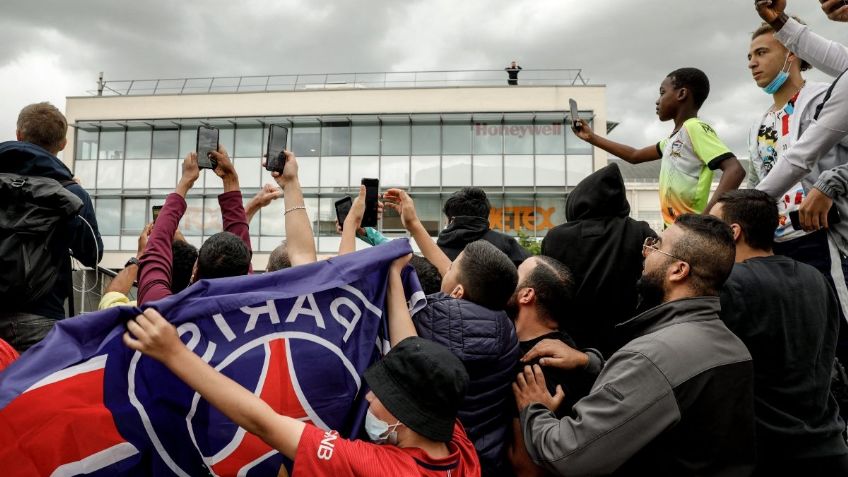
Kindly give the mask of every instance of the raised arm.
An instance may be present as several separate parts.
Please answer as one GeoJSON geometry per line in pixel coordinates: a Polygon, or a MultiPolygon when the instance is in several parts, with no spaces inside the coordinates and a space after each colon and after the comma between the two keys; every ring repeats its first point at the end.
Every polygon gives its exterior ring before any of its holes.
{"type": "MultiPolygon", "coordinates": [[[[116,292],[127,295],[136,279],[138,274],[138,264],[136,263],[127,266],[116,275],[107,287],[104,293],[116,292]]],[[[148,237],[151,232],[153,224],[152,223],[145,226],[139,237],[136,258],[137,260],[141,258],[147,246],[148,237]]]]}
{"type": "Polygon", "coordinates": [[[285,151],[285,164],[283,173],[273,172],[272,175],[278,184],[283,190],[286,239],[288,253],[292,266],[315,262],[317,258],[314,237],[298,177],[298,166],[296,156],[289,151],[285,151]]]}
{"type": "Polygon", "coordinates": [[[257,436],[270,446],[290,459],[294,458],[305,424],[292,418],[278,414],[263,400],[234,381],[214,369],[186,347],[180,339],[174,326],[167,321],[154,309],[148,308],[140,315],[127,323],[128,332],[123,335],[124,343],[130,348],[143,353],[161,362],[190,387],[196,391],[213,406],[246,431],[257,436]]]}
{"type": "Polygon", "coordinates": [[[353,201],[350,209],[345,219],[342,229],[342,236],[340,245],[338,255],[343,255],[354,252],[356,248],[355,242],[357,233],[364,215],[365,207],[365,201],[366,187],[360,184],[360,189],[357,198],[353,201]]]}
{"type": "Polygon", "coordinates": [[[390,267],[388,280],[387,307],[389,334],[390,343],[392,347],[404,339],[411,336],[417,336],[417,332],[412,321],[405,295],[402,279],[402,271],[412,258],[412,254],[408,254],[395,260],[390,267]]]}
{"type": "Polygon", "coordinates": [[[577,137],[595,146],[600,148],[629,163],[634,164],[656,160],[661,158],[660,153],[655,145],[639,149],[609,140],[603,137],[596,135],[586,121],[582,120],[578,120],[582,126],[578,129],[571,128],[577,137]]]}
{"type": "Polygon", "coordinates": [[[265,184],[260,190],[248,203],[245,207],[248,225],[250,223],[255,215],[261,209],[269,205],[273,201],[283,196],[283,191],[277,186],[273,184],[265,184]]]}
{"type": "MultiPolygon", "coordinates": [[[[246,246],[248,250],[252,252],[252,246],[250,241],[248,220],[245,211],[237,173],[234,166],[223,145],[219,145],[218,151],[210,152],[218,164],[214,170],[216,175],[222,179],[224,193],[219,195],[218,199],[221,210],[223,226],[224,231],[232,233],[240,238],[246,246]]],[[[252,274],[252,265],[249,270],[252,274]]]]}
{"type": "Polygon", "coordinates": [[[403,225],[415,241],[425,258],[431,262],[437,269],[442,276],[446,274],[452,262],[431,238],[416,214],[414,203],[406,191],[399,189],[390,189],[383,195],[386,201],[384,205],[391,208],[399,213],[403,225]]]}

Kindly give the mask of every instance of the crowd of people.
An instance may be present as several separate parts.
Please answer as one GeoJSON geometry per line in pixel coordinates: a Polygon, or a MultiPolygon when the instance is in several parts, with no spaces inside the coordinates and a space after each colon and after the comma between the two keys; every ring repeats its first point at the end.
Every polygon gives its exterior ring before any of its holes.
{"type": "MultiPolygon", "coordinates": [[[[848,48],[820,37],[785,12],[786,0],[758,1],[754,6],[764,22],[752,35],[748,57],[753,79],[775,102],[750,131],[751,189],[739,189],[747,171],[698,113],[710,93],[707,75],[693,67],[674,70],[662,80],[656,105],[659,119],[674,122],[674,131],[656,144],[638,150],[596,135],[585,120],[574,121],[576,136],[633,164],[661,159],[660,204],[665,226],[659,233],[631,217],[622,175],[615,163],[593,172],[568,194],[565,222],[552,229],[541,243],[541,255],[532,256],[512,238],[489,228],[490,204],[483,189],[469,187],[457,191],[443,204],[448,223],[435,242],[417,216],[414,199],[403,189],[386,189],[378,207],[393,210],[421,253],[396,259],[389,271],[385,306],[391,350],[365,373],[368,407],[364,429],[370,441],[349,439],[277,413],[258,397],[212,368],[183,344],[172,324],[151,307],[127,324],[124,344],[158,360],[234,422],[294,461],[294,472],[304,475],[792,475],[848,475],[846,427],[833,384],[848,356],[845,320],[848,315],[848,226],[832,209],[848,216],[848,48]],[[411,315],[400,274],[412,265],[427,296],[427,306],[411,315]],[[811,65],[837,77],[832,85],[805,82],[801,73],[811,65]],[[710,195],[714,170],[723,171],[716,190],[710,195]]],[[[72,297],[69,255],[91,267],[103,254],[91,198],[55,154],[64,149],[67,123],[56,107],[40,102],[20,111],[16,141],[0,144],[0,197],[7,201],[0,213],[0,285],[6,305],[0,319],[0,361],[9,362],[38,342],[66,315],[65,301],[72,297]]],[[[314,238],[298,178],[298,158],[285,150],[285,169],[244,206],[238,175],[224,146],[211,153],[224,192],[218,196],[224,229],[195,248],[178,231],[188,194],[200,174],[196,152],[185,156],[180,179],[155,220],[139,235],[138,250],[108,287],[99,306],[144,305],[177,293],[200,280],[253,274],[249,218],[276,199],[284,201],[286,240],[271,253],[266,273],[317,261],[314,238]],[[137,281],[137,303],[127,296],[137,281]]],[[[339,230],[341,255],[355,252],[357,239],[376,247],[389,240],[373,228],[360,227],[366,212],[366,187],[362,186],[339,230]]],[[[823,0],[822,8],[832,20],[848,21],[848,7],[840,0],[823,0]]]]}

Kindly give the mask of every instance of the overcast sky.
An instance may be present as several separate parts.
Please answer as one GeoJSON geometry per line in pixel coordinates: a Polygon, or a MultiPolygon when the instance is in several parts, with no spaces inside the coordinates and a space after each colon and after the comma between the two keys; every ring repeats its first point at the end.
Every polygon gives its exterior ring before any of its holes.
{"type": "MultiPolygon", "coordinates": [[[[608,119],[622,123],[609,137],[634,146],[647,146],[672,131],[672,123],[659,123],[653,110],[659,84],[668,71],[690,65],[705,70],[711,81],[711,94],[700,113],[739,156],[745,156],[747,128],[772,101],[751,81],[746,58],[750,34],[760,22],[750,0],[580,0],[460,1],[456,0],[388,1],[246,0],[238,2],[216,0],[76,1],[38,1],[2,0],[0,22],[0,140],[13,139],[17,112],[26,104],[48,99],[64,111],[65,96],[78,96],[96,88],[97,72],[104,71],[107,80],[368,71],[393,71],[503,68],[514,57],[525,68],[581,68],[592,83],[607,85],[608,119]]],[[[848,25],[829,22],[815,0],[789,0],[788,11],[801,17],[814,31],[839,42],[848,39],[848,25]]],[[[809,80],[829,80],[819,72],[810,72],[809,80]]]]}

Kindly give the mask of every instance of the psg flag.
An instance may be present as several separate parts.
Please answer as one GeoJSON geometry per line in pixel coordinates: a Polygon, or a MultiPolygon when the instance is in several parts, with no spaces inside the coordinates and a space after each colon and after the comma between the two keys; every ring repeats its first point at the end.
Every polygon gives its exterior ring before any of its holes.
{"type": "MultiPolygon", "coordinates": [[[[60,321],[46,338],[0,374],[0,467],[4,476],[98,476],[115,475],[150,476],[243,476],[276,475],[282,464],[290,469],[291,463],[254,436],[236,426],[158,362],[126,347],[121,340],[125,322],[140,312],[136,307],[120,307],[60,321]]],[[[315,263],[267,274],[200,281],[177,295],[149,304],[176,326],[184,343],[205,361],[266,401],[278,412],[355,438],[367,407],[362,373],[386,350],[385,300],[390,262],[412,251],[407,240],[396,240],[377,247],[315,263]]],[[[408,266],[403,276],[410,309],[417,312],[427,302],[415,275],[408,266]]]]}

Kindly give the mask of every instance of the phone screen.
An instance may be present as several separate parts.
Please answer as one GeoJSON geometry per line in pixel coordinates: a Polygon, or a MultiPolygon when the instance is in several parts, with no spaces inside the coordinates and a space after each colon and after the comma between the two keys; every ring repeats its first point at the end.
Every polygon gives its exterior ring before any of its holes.
{"type": "Polygon", "coordinates": [[[201,169],[214,169],[217,165],[216,161],[209,155],[213,151],[217,151],[219,142],[219,130],[216,128],[202,126],[198,127],[197,142],[197,146],[196,150],[197,154],[198,164],[201,169]]]}
{"type": "Polygon", "coordinates": [[[379,185],[379,180],[377,179],[363,178],[361,183],[366,186],[365,210],[361,224],[362,227],[377,227],[377,216],[379,185]]]}
{"type": "Polygon", "coordinates": [[[570,111],[571,117],[572,127],[578,130],[580,126],[579,119],[579,115],[576,101],[573,99],[569,99],[570,111]]]}
{"type": "Polygon", "coordinates": [[[340,228],[344,229],[343,228],[345,220],[349,212],[352,205],[352,198],[349,196],[347,196],[335,202],[335,207],[337,218],[340,228]]]}
{"type": "Polygon", "coordinates": [[[266,170],[282,172],[285,165],[285,158],[283,154],[287,144],[288,128],[280,125],[271,125],[269,131],[266,162],[266,170]]]}
{"type": "Polygon", "coordinates": [[[155,223],[163,206],[153,206],[152,209],[152,218],[153,223],[155,223]]]}

